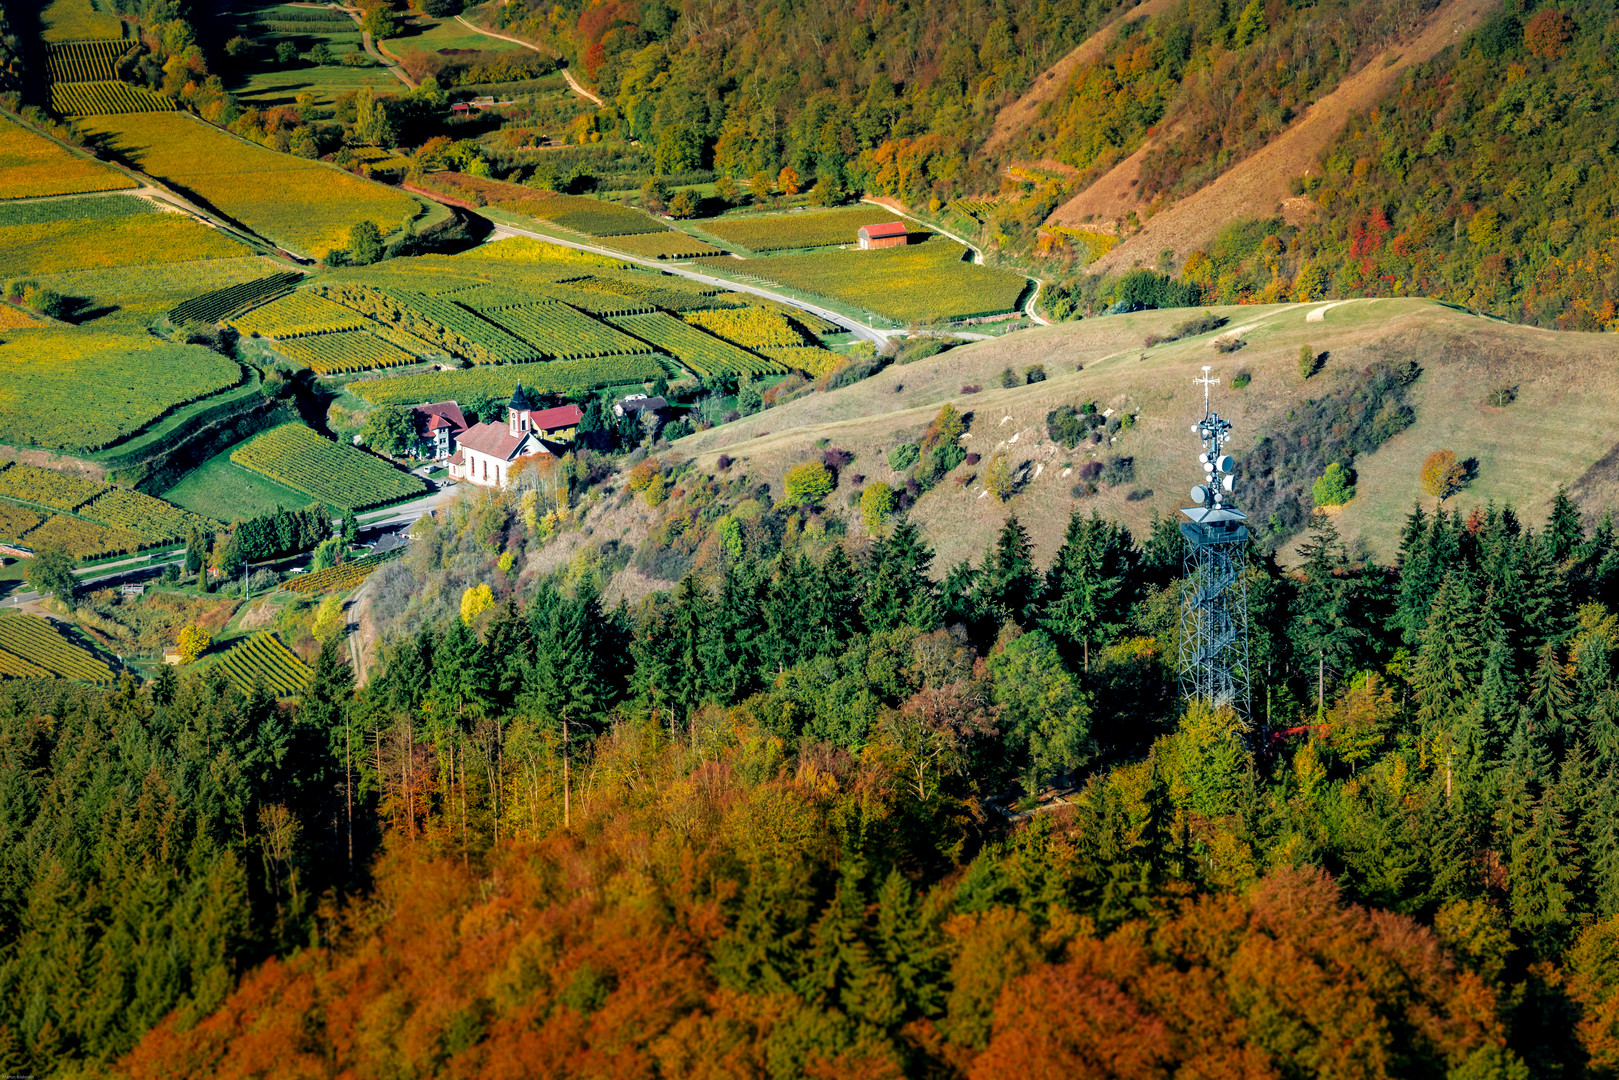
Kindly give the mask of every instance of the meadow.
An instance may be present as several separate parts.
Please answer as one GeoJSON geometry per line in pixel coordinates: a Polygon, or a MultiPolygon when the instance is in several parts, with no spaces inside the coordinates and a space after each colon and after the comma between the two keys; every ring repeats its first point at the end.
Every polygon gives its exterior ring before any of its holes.
{"type": "Polygon", "coordinates": [[[40,17],[43,28],[43,39],[47,42],[60,42],[99,38],[121,38],[124,34],[123,24],[113,12],[111,0],[52,0],[41,13],[40,17]]]}
{"type": "Polygon", "coordinates": [[[821,211],[804,211],[782,214],[764,214],[712,219],[696,223],[701,230],[733,245],[755,252],[808,248],[857,243],[859,227],[898,220],[893,212],[879,206],[862,204],[857,206],[821,211]]]}
{"type": "Polygon", "coordinates": [[[222,521],[231,522],[266,515],[278,509],[296,510],[305,508],[313,501],[308,494],[294,490],[231,462],[232,448],[221,452],[198,466],[161,494],[165,500],[200,515],[222,521]]]}
{"type": "Polygon", "coordinates": [[[392,502],[425,492],[425,482],[353,447],[327,440],[302,424],[290,423],[278,426],[237,447],[230,456],[233,462],[341,510],[357,510],[392,502]]]}
{"type": "Polygon", "coordinates": [[[250,7],[239,24],[239,32],[259,44],[247,65],[236,68],[229,86],[243,105],[264,108],[293,104],[299,94],[311,94],[318,103],[326,104],[339,95],[367,86],[380,90],[401,90],[400,82],[387,69],[374,63],[359,67],[344,65],[341,60],[352,52],[363,52],[360,28],[343,12],[282,5],[233,5],[237,11],[250,7]],[[318,66],[303,59],[284,66],[275,57],[275,50],[282,41],[290,41],[304,56],[317,44],[325,44],[333,62],[318,66]]]}
{"type": "Polygon", "coordinates": [[[644,315],[621,316],[610,320],[617,326],[673,356],[700,376],[779,373],[784,369],[777,362],[762,358],[665,313],[658,312],[644,315]]]}
{"type": "Polygon", "coordinates": [[[828,298],[903,323],[927,323],[1003,313],[1015,310],[1028,281],[1012,271],[967,263],[964,248],[937,235],[918,245],[869,251],[838,251],[776,256],[747,262],[744,270],[749,276],[828,298]]]}
{"type": "Polygon", "coordinates": [[[454,399],[465,400],[475,397],[502,397],[510,395],[520,382],[525,388],[542,393],[561,393],[593,389],[604,386],[643,384],[668,373],[656,356],[640,355],[506,365],[484,365],[471,369],[419,373],[390,378],[361,380],[348,385],[350,391],[371,404],[407,404],[454,399]]]}
{"type": "Polygon", "coordinates": [[[283,267],[265,257],[242,255],[231,258],[216,258],[186,262],[64,272],[36,277],[42,286],[85,301],[86,310],[74,318],[97,329],[144,333],[152,321],[167,314],[176,304],[220,288],[261,279],[283,267]]]}
{"type": "Polygon", "coordinates": [[[325,164],[275,152],[238,138],[187,115],[173,113],[97,117],[83,125],[88,133],[103,137],[109,149],[145,172],[158,176],[253,231],[294,252],[317,258],[348,243],[348,230],[361,220],[375,221],[386,235],[422,211],[422,205],[408,194],[363,179],[325,164]]]}
{"type": "Polygon", "coordinates": [[[551,195],[543,198],[526,198],[518,201],[496,203],[499,209],[550,223],[570,231],[593,237],[612,237],[656,232],[660,223],[646,214],[624,206],[585,196],[551,195]]]}
{"type": "Polygon", "coordinates": [[[189,260],[226,259],[243,256],[248,250],[226,234],[178,213],[152,212],[110,218],[68,219],[29,224],[0,226],[0,277],[34,276],[74,271],[158,264],[181,258],[189,260]]]}
{"type": "Polygon", "coordinates": [[[172,344],[144,334],[99,332],[85,329],[55,327],[21,332],[0,343],[0,415],[6,422],[7,442],[76,451],[93,451],[109,446],[151,422],[170,409],[234,385],[241,380],[241,369],[234,361],[202,347],[172,344]]]}
{"type": "Polygon", "coordinates": [[[8,199],[127,189],[138,186],[134,180],[111,166],[70,150],[43,136],[28,130],[12,120],[0,116],[0,199],[8,199]]]}

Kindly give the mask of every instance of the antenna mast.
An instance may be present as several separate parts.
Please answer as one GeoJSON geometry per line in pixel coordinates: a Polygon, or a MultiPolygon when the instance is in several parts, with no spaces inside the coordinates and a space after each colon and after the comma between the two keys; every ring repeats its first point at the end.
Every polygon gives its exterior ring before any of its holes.
{"type": "Polygon", "coordinates": [[[1204,451],[1197,457],[1205,480],[1190,490],[1193,506],[1182,509],[1181,532],[1186,541],[1180,619],[1179,684],[1185,699],[1201,698],[1216,707],[1231,706],[1246,723],[1250,718],[1249,657],[1249,624],[1246,593],[1247,518],[1234,504],[1234,460],[1222,452],[1232,427],[1212,409],[1211,389],[1221,381],[1210,376],[1211,366],[1203,366],[1203,377],[1192,380],[1205,390],[1205,413],[1190,429],[1199,436],[1204,451]]]}

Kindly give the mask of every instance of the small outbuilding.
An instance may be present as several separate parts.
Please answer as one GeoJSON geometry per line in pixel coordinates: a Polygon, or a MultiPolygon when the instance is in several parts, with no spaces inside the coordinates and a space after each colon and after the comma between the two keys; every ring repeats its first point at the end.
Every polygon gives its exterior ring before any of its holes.
{"type": "Polygon", "coordinates": [[[863,250],[901,246],[907,246],[909,239],[909,230],[903,222],[889,222],[861,227],[858,231],[859,248],[863,250]]]}

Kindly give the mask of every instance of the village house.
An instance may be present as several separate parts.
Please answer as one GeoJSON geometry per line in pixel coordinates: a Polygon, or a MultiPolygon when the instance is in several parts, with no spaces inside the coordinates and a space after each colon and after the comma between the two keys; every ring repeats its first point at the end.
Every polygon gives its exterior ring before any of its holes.
{"type": "Polygon", "coordinates": [[[542,455],[559,455],[565,451],[564,441],[572,438],[584,414],[578,406],[570,405],[537,410],[527,393],[519,384],[508,405],[506,423],[481,423],[466,429],[457,440],[458,449],[447,461],[450,478],[483,486],[503,488],[508,485],[512,471],[524,458],[542,455]]]}
{"type": "Polygon", "coordinates": [[[466,431],[468,426],[457,402],[448,401],[436,403],[415,405],[411,409],[417,436],[417,455],[436,461],[446,459],[455,452],[458,438],[466,431]]]}
{"type": "Polygon", "coordinates": [[[863,250],[901,246],[906,246],[909,241],[909,233],[906,225],[901,222],[891,222],[860,227],[858,231],[859,248],[863,250]]]}

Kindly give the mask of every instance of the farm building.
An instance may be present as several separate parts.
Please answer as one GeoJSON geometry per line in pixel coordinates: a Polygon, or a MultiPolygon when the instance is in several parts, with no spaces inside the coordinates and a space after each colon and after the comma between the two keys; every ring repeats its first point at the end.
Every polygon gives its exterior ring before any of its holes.
{"type": "Polygon", "coordinates": [[[457,402],[447,401],[412,406],[412,415],[415,422],[420,456],[436,460],[447,458],[455,451],[457,439],[465,432],[468,426],[457,402]]]}
{"type": "Polygon", "coordinates": [[[574,405],[538,410],[520,384],[515,390],[508,406],[506,424],[481,423],[466,429],[457,439],[458,449],[447,461],[450,478],[488,487],[507,487],[512,469],[524,458],[540,455],[559,455],[565,450],[562,444],[550,440],[571,437],[583,416],[582,409],[574,405]]]}
{"type": "Polygon", "coordinates": [[[909,237],[908,228],[901,222],[889,222],[872,225],[862,226],[858,231],[859,248],[863,250],[907,245],[909,237]]]}

